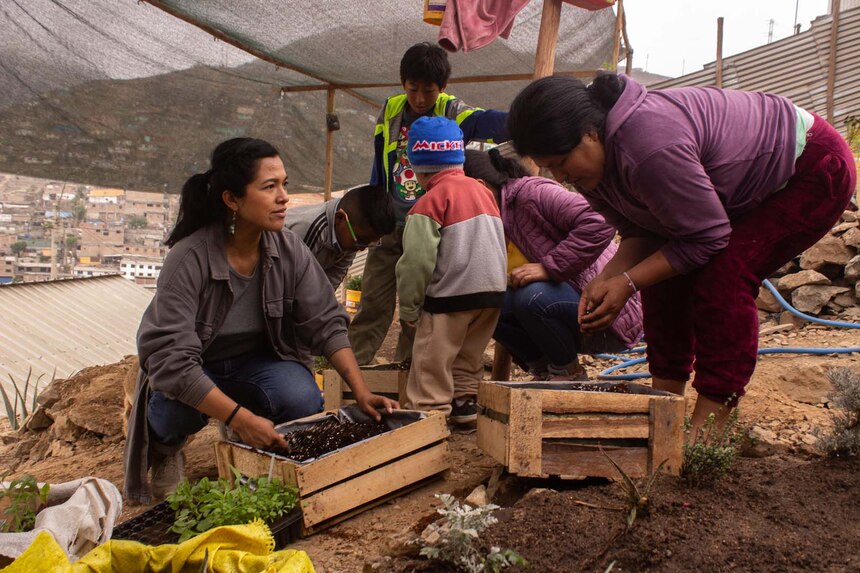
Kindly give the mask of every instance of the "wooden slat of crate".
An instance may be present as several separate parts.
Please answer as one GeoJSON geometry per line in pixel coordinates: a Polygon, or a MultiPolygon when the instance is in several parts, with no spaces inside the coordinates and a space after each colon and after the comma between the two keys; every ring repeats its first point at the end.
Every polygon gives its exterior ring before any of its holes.
{"type": "Polygon", "coordinates": [[[649,464],[649,452],[647,447],[637,447],[615,448],[603,446],[602,450],[596,446],[543,442],[541,472],[545,476],[555,475],[578,478],[587,477],[604,477],[616,479],[620,477],[617,470],[605,456],[608,455],[632,478],[644,477],[647,473],[649,464]]]}
{"type": "Polygon", "coordinates": [[[543,438],[648,438],[652,430],[651,419],[646,415],[590,414],[568,415],[560,415],[544,414],[542,423],[541,434],[543,438]]]}
{"type": "Polygon", "coordinates": [[[508,463],[508,425],[497,420],[492,419],[479,413],[477,420],[477,445],[499,463],[507,467],[508,463]]]}
{"type": "Polygon", "coordinates": [[[654,472],[665,459],[666,461],[662,471],[675,475],[680,475],[681,468],[683,461],[683,426],[686,413],[685,402],[682,398],[672,400],[656,400],[652,402],[651,407],[650,426],[651,424],[649,448],[651,455],[649,462],[649,472],[654,472]]]}
{"type": "MultiPolygon", "coordinates": [[[[402,370],[362,368],[362,375],[370,391],[379,394],[398,400],[402,405],[405,395],[405,388],[408,377],[408,370],[402,370]]],[[[333,410],[355,401],[350,399],[344,399],[344,394],[352,392],[346,383],[335,370],[328,369],[323,371],[324,410],[333,410]]]]}
{"type": "Polygon", "coordinates": [[[650,406],[653,396],[647,395],[626,394],[603,392],[579,392],[575,400],[571,400],[571,391],[551,390],[542,390],[543,412],[562,414],[569,413],[585,413],[592,412],[622,414],[632,414],[636,413],[649,414],[650,406]]]}
{"type": "Polygon", "coordinates": [[[496,384],[479,383],[478,392],[478,403],[484,408],[502,414],[510,414],[510,397],[511,393],[510,389],[504,386],[496,384]]]}
{"type": "Polygon", "coordinates": [[[349,447],[335,455],[326,456],[307,464],[295,468],[295,482],[303,493],[307,495],[375,467],[432,443],[443,440],[450,435],[444,415],[439,412],[434,412],[426,418],[349,447]]]}
{"type": "Polygon", "coordinates": [[[510,410],[508,426],[508,468],[510,472],[525,476],[540,475],[541,453],[541,390],[523,390],[519,389],[511,392],[510,397],[510,410]]]}
{"type": "Polygon", "coordinates": [[[446,441],[436,445],[390,463],[307,497],[302,497],[302,508],[304,524],[306,529],[403,487],[448,469],[448,446],[446,441]]]}

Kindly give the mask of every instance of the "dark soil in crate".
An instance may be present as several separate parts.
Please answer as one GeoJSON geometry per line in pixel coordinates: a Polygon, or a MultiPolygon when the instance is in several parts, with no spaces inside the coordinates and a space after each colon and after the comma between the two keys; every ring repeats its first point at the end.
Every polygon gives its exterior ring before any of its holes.
{"type": "Polygon", "coordinates": [[[274,448],[271,452],[299,461],[303,461],[318,457],[388,431],[389,427],[383,423],[372,423],[345,421],[332,417],[325,419],[319,423],[305,429],[297,430],[285,435],[288,445],[288,449],[274,448]]]}
{"type": "MultiPolygon", "coordinates": [[[[177,544],[180,536],[169,531],[174,522],[175,515],[167,501],[163,501],[136,517],[122,523],[115,527],[111,535],[111,539],[119,539],[139,542],[148,545],[177,544]]],[[[295,508],[270,526],[277,549],[283,548],[300,537],[302,515],[299,508],[295,508]]]]}

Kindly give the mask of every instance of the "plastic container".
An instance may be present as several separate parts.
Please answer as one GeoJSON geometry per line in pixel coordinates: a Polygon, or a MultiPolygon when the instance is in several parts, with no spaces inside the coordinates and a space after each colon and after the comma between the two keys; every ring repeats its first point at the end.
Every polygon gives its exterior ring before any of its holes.
{"type": "Polygon", "coordinates": [[[444,13],[446,8],[447,0],[425,0],[424,5],[424,10],[423,21],[426,23],[437,26],[441,26],[444,17],[444,13]]]}
{"type": "Polygon", "coordinates": [[[361,291],[347,289],[346,293],[345,308],[350,315],[354,315],[358,310],[360,302],[361,296],[361,291]]]}
{"type": "MultiPolygon", "coordinates": [[[[174,521],[174,512],[170,507],[167,501],[163,501],[135,517],[120,524],[114,528],[111,538],[140,542],[149,545],[177,544],[180,536],[168,530],[174,521]]],[[[301,532],[302,516],[300,508],[296,507],[277,521],[269,526],[274,538],[276,549],[281,549],[299,538],[301,532]]]]}

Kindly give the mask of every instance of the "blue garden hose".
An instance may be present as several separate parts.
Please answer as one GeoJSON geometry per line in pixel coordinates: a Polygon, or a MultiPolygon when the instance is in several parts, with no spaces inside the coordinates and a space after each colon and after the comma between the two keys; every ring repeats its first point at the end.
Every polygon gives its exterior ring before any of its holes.
{"type": "MultiPolygon", "coordinates": [[[[597,378],[601,380],[633,380],[651,377],[649,372],[622,374],[612,374],[616,371],[647,362],[647,358],[643,357],[631,359],[627,359],[622,356],[611,354],[597,354],[598,358],[622,360],[622,363],[613,366],[602,371],[597,378]]],[[[810,322],[830,326],[859,329],[860,324],[851,322],[835,321],[823,319],[800,312],[789,304],[781,295],[769,280],[764,280],[763,284],[774,296],[779,303],[792,314],[810,322]]],[[[807,354],[818,355],[860,353],[860,347],[832,348],[781,347],[777,348],[760,348],[757,353],[761,355],[770,354],[807,354]]],[[[644,352],[646,347],[640,346],[620,354],[634,354],[644,352]]]]}

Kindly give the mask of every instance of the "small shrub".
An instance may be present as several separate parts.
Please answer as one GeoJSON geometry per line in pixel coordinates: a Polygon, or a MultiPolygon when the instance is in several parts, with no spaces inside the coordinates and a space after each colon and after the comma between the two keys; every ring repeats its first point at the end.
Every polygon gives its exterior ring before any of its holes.
{"type": "Polygon", "coordinates": [[[489,504],[474,508],[467,504],[461,505],[453,496],[446,494],[436,494],[445,506],[437,510],[445,519],[443,524],[430,524],[431,532],[438,534],[438,541],[421,547],[420,554],[428,558],[448,563],[461,568],[469,573],[497,573],[502,569],[512,565],[527,565],[525,559],[514,550],[491,547],[490,552],[485,555],[475,546],[479,533],[498,521],[491,514],[499,506],[489,504]]]}
{"type": "Polygon", "coordinates": [[[348,275],[345,282],[346,287],[348,290],[361,291],[362,287],[362,281],[363,275],[348,275]]]}
{"type": "Polygon", "coordinates": [[[829,369],[828,375],[834,387],[834,391],[828,396],[833,407],[833,428],[830,432],[819,435],[818,447],[826,454],[830,456],[856,455],[860,453],[860,371],[844,368],[829,369]]]}
{"type": "Polygon", "coordinates": [[[11,398],[1,384],[0,387],[0,395],[3,399],[6,415],[13,430],[18,430],[29,414],[37,409],[37,399],[40,391],[39,384],[42,377],[41,375],[33,382],[32,393],[30,388],[32,373],[32,369],[30,369],[24,382],[20,385],[10,373],[9,375],[14,391],[11,398]],[[28,398],[30,401],[30,406],[28,410],[28,398]]]}
{"type": "MultiPolygon", "coordinates": [[[[726,419],[722,429],[717,428],[715,416],[711,413],[697,436],[692,440],[688,439],[684,446],[684,457],[681,470],[681,474],[689,486],[700,487],[710,486],[726,475],[733,465],[738,457],[744,442],[749,439],[746,432],[738,425],[739,413],[735,408],[726,419]]],[[[690,422],[688,418],[685,422],[685,433],[690,434],[690,422]]]]}
{"type": "MultiPolygon", "coordinates": [[[[46,504],[50,486],[46,484],[40,487],[34,477],[30,475],[26,475],[12,481],[5,486],[0,486],[0,502],[7,505],[3,511],[3,516],[0,520],[0,531],[7,532],[21,532],[33,529],[38,511],[46,504]]],[[[0,479],[2,482],[5,477],[0,479]]]]}

